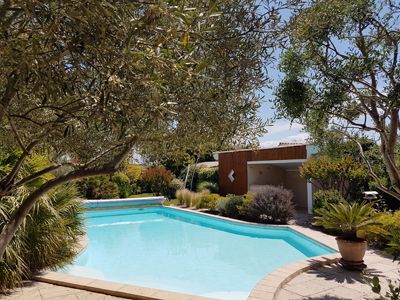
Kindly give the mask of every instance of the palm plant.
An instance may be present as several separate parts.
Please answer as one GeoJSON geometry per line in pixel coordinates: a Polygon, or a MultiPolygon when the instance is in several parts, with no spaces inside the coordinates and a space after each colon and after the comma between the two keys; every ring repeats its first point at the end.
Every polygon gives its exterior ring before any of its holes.
{"type": "Polygon", "coordinates": [[[314,218],[314,224],[329,229],[338,230],[342,232],[342,238],[348,240],[358,240],[358,232],[365,231],[373,225],[379,225],[378,216],[374,207],[374,203],[370,202],[350,202],[343,200],[338,203],[329,203],[323,208],[316,209],[316,216],[314,218]]]}
{"type": "MultiPolygon", "coordinates": [[[[8,290],[21,285],[24,279],[28,279],[36,272],[43,269],[55,269],[72,262],[77,253],[79,237],[84,234],[83,221],[80,215],[83,211],[83,206],[78,199],[78,192],[74,184],[60,186],[42,197],[28,216],[7,248],[4,256],[0,263],[0,293],[4,293],[8,290]]],[[[2,197],[0,203],[0,231],[21,203],[27,196],[37,183],[33,181],[19,188],[10,196],[2,197]]],[[[35,165],[45,163],[46,159],[35,156],[23,169],[27,172],[34,172],[35,165]]],[[[50,178],[42,177],[37,180],[47,180],[50,178]]]]}

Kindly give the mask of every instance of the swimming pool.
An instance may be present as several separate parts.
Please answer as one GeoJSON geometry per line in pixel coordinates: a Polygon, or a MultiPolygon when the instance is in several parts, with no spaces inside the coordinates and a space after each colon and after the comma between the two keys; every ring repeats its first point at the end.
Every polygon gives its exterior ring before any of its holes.
{"type": "Polygon", "coordinates": [[[336,252],[286,227],[273,227],[245,224],[165,207],[151,207],[139,209],[137,208],[90,211],[86,213],[89,244],[72,265],[63,270],[70,274],[173,291],[221,299],[246,299],[252,289],[263,276],[283,265],[310,257],[336,252]]]}

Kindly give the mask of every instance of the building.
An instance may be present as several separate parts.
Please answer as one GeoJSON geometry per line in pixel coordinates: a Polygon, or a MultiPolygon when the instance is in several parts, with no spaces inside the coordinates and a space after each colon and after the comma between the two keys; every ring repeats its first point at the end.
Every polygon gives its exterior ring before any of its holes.
{"type": "Polygon", "coordinates": [[[271,185],[282,186],[294,192],[294,202],[297,208],[307,209],[310,214],[312,211],[312,198],[313,188],[311,183],[300,177],[299,172],[299,168],[304,162],[309,157],[317,152],[316,147],[311,145],[301,144],[292,145],[281,145],[274,148],[250,150],[236,150],[220,152],[215,153],[215,159],[218,160],[219,180],[220,193],[223,195],[230,194],[242,195],[249,191],[253,185],[271,185]]]}

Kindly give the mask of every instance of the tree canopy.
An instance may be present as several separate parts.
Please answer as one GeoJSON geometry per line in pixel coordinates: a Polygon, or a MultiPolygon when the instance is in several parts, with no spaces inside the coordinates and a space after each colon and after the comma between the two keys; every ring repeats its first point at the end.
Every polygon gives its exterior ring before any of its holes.
{"type": "Polygon", "coordinates": [[[400,37],[400,7],[396,1],[384,0],[320,0],[316,1],[300,1],[294,4],[293,14],[284,25],[283,34],[286,39],[285,50],[282,54],[280,64],[284,77],[276,91],[276,106],[280,115],[303,123],[313,135],[323,137],[327,130],[336,130],[348,139],[357,141],[359,137],[366,134],[377,139],[380,146],[380,153],[390,179],[390,185],[387,186],[380,182],[364,155],[362,146],[359,142],[359,147],[371,174],[377,181],[380,188],[400,199],[400,172],[397,152],[399,121],[400,93],[399,45],[400,37]]]}
{"type": "Polygon", "coordinates": [[[16,151],[7,171],[0,176],[0,197],[10,195],[20,186],[50,172],[57,174],[55,178],[46,182],[27,196],[0,234],[0,258],[19,225],[40,196],[58,185],[78,178],[114,172],[133,149],[137,150],[154,147],[171,151],[195,148],[211,148],[223,144],[246,144],[255,142],[257,136],[264,131],[264,125],[256,113],[261,101],[254,92],[265,83],[264,68],[270,57],[270,48],[263,46],[269,37],[267,28],[275,18],[276,11],[259,11],[256,1],[249,0],[231,1],[180,1],[170,0],[148,1],[98,1],[2,0],[0,6],[0,151],[16,151]],[[26,177],[20,172],[25,161],[34,152],[46,153],[52,163],[26,177]]]}

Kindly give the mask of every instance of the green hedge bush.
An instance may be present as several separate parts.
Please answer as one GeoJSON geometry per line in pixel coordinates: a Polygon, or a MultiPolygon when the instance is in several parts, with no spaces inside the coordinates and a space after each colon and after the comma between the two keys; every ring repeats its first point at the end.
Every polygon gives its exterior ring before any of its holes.
{"type": "Polygon", "coordinates": [[[196,206],[198,208],[214,210],[216,209],[216,206],[221,197],[219,194],[202,194],[199,198],[199,200],[196,206]]]}
{"type": "Polygon", "coordinates": [[[321,208],[326,207],[326,204],[334,204],[340,202],[340,201],[345,200],[341,193],[341,192],[338,191],[334,189],[331,189],[327,190],[319,190],[314,193],[313,197],[314,201],[313,206],[313,214],[316,215],[316,210],[321,208]]]}
{"type": "Polygon", "coordinates": [[[222,214],[228,217],[235,218],[239,218],[240,214],[239,207],[243,206],[243,196],[239,196],[230,194],[224,198],[220,199],[220,200],[217,204],[216,209],[222,214]]]}

